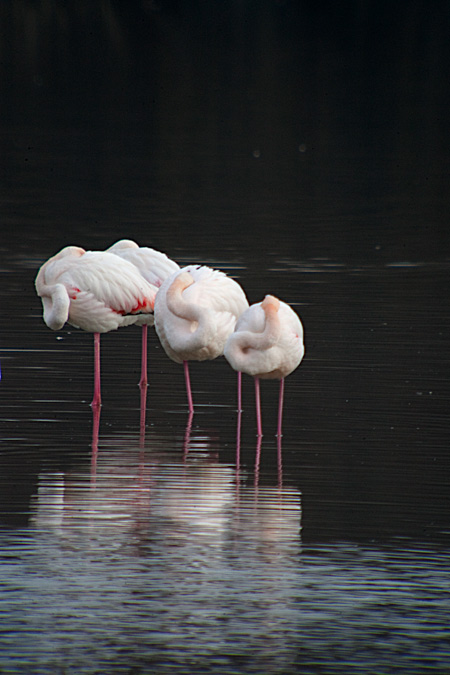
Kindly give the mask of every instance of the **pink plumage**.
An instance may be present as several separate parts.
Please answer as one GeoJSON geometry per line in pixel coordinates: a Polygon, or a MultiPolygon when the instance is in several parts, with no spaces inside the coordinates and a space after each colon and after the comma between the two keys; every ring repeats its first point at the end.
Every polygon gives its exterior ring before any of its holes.
{"type": "Polygon", "coordinates": [[[229,335],[233,332],[237,319],[249,306],[244,292],[239,284],[223,272],[204,266],[190,265],[173,274],[163,282],[156,296],[155,303],[155,328],[164,349],[169,357],[176,362],[184,364],[189,405],[191,413],[193,408],[188,367],[188,361],[192,360],[201,361],[214,359],[223,354],[224,347],[229,335]]]}
{"type": "Polygon", "coordinates": [[[258,435],[262,435],[259,389],[259,379],[280,379],[278,426],[277,434],[281,436],[282,408],[283,404],[284,378],[295,370],[300,364],[304,356],[303,327],[299,317],[290,306],[271,295],[267,295],[262,302],[251,305],[238,320],[234,331],[229,337],[223,353],[234,370],[248,374],[255,378],[258,435]]]}
{"type": "MultiPolygon", "coordinates": [[[[128,239],[124,239],[117,242],[107,249],[107,252],[112,253],[133,264],[142,276],[157,290],[166,278],[180,270],[178,263],[172,260],[164,253],[148,247],[141,247],[134,241],[128,239]]],[[[147,363],[147,325],[145,322],[142,327],[141,375],[139,386],[146,387],[148,382],[147,363]]]]}
{"type": "Polygon", "coordinates": [[[86,251],[80,247],[68,246],[44,263],[37,274],[35,282],[36,290],[43,303],[43,318],[48,327],[54,330],[60,330],[66,322],[75,327],[94,333],[95,341],[95,380],[93,405],[100,405],[99,334],[136,323],[153,323],[153,311],[156,289],[147,282],[132,264],[115,256],[111,253],[96,251],[86,251]]]}

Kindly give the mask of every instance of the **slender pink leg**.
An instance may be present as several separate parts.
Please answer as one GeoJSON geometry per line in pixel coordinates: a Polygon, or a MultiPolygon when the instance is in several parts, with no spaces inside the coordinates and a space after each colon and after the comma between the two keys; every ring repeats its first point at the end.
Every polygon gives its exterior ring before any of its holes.
{"type": "Polygon", "coordinates": [[[91,459],[91,482],[92,486],[95,486],[96,476],[97,460],[98,452],[99,430],[101,410],[101,406],[93,406],[92,409],[93,418],[92,437],[92,442],[91,446],[92,450],[91,459]]]}
{"type": "Polygon", "coordinates": [[[278,434],[277,439],[277,463],[278,483],[278,487],[281,491],[282,487],[283,478],[282,455],[282,436],[278,434]]]}
{"type": "Polygon", "coordinates": [[[238,377],[238,413],[242,413],[242,374],[239,370],[237,375],[238,377]]]}
{"type": "Polygon", "coordinates": [[[279,396],[278,417],[277,436],[282,437],[282,420],[283,412],[284,390],[284,377],[280,381],[279,396]]]}
{"type": "Polygon", "coordinates": [[[255,376],[255,397],[256,409],[257,431],[257,435],[262,436],[261,408],[260,399],[260,387],[259,378],[255,376]]]}
{"type": "Polygon", "coordinates": [[[242,415],[241,411],[238,411],[237,425],[236,438],[236,465],[238,470],[240,463],[240,457],[241,435],[241,419],[242,415]]]}
{"type": "Polygon", "coordinates": [[[185,434],[183,446],[183,459],[186,460],[189,452],[189,448],[191,432],[192,427],[193,415],[193,411],[190,411],[189,413],[185,431],[185,434]]]}
{"type": "Polygon", "coordinates": [[[100,333],[94,333],[94,395],[91,404],[92,407],[96,407],[101,406],[101,398],[100,375],[100,333]]]}
{"type": "Polygon", "coordinates": [[[147,387],[148,383],[147,366],[147,355],[148,331],[148,327],[145,323],[142,327],[142,346],[141,369],[141,375],[139,383],[140,388],[147,387]]]}
{"type": "Polygon", "coordinates": [[[255,458],[254,478],[255,494],[255,498],[257,498],[257,490],[259,483],[260,463],[261,455],[262,435],[259,435],[257,439],[256,451],[255,458]]]}
{"type": "Polygon", "coordinates": [[[194,411],[193,401],[192,396],[190,380],[188,363],[187,361],[183,361],[184,370],[185,376],[186,390],[188,399],[189,411],[192,414],[194,411]]]}
{"type": "Polygon", "coordinates": [[[140,448],[144,447],[145,442],[146,420],[146,410],[147,392],[148,390],[146,385],[140,385],[140,448]]]}

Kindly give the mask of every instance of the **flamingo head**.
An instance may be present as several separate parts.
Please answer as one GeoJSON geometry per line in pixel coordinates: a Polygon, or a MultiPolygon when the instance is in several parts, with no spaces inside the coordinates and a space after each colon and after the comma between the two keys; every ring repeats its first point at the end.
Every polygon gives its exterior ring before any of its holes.
{"type": "Polygon", "coordinates": [[[264,299],[261,304],[262,308],[266,314],[275,314],[278,312],[280,305],[279,299],[274,296],[270,295],[266,295],[264,299]]]}
{"type": "Polygon", "coordinates": [[[172,291],[177,291],[181,293],[183,291],[194,283],[194,279],[189,271],[183,271],[177,275],[171,286],[172,291]]]}

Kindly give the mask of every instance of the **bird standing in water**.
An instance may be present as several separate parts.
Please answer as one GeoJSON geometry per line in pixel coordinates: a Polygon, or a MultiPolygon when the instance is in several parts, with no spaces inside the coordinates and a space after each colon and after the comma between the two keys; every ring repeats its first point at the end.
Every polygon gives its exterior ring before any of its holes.
{"type": "Polygon", "coordinates": [[[36,277],[35,284],[37,293],[43,303],[43,317],[47,326],[53,330],[60,330],[66,322],[75,327],[94,333],[94,394],[91,406],[101,406],[100,374],[100,334],[136,323],[153,323],[153,310],[156,291],[142,276],[133,264],[109,252],[87,251],[77,246],[67,246],[42,265],[36,277]]]}
{"type": "MultiPolygon", "coordinates": [[[[157,290],[161,285],[165,279],[180,269],[178,264],[169,258],[166,254],[148,247],[139,247],[137,243],[128,239],[124,239],[117,242],[107,249],[108,252],[112,253],[133,264],[147,281],[157,290]]],[[[148,381],[147,356],[148,329],[148,325],[153,325],[153,321],[147,321],[142,323],[141,375],[139,385],[146,388],[148,381]]]]}
{"type": "Polygon", "coordinates": [[[237,319],[249,306],[244,292],[238,283],[221,271],[204,266],[190,265],[172,275],[164,281],[156,295],[154,311],[155,317],[155,328],[166,354],[176,363],[183,363],[189,407],[189,412],[193,412],[193,406],[188,363],[192,360],[201,361],[214,359],[222,355],[226,341],[234,329],[237,319]]]}
{"type": "MultiPolygon", "coordinates": [[[[262,302],[252,305],[239,317],[234,331],[228,339],[224,349],[224,356],[234,370],[253,376],[255,380],[255,388],[257,427],[257,435],[262,437],[262,432],[259,379],[280,379],[277,435],[281,437],[284,390],[284,378],[295,370],[300,364],[304,355],[303,327],[299,317],[290,306],[271,295],[267,295],[262,302]]],[[[238,382],[238,399],[241,397],[240,382],[238,382]]]]}

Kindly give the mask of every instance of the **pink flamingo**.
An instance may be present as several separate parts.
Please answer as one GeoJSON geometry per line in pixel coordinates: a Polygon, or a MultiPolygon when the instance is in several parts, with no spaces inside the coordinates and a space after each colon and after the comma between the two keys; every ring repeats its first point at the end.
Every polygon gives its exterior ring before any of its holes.
{"type": "MultiPolygon", "coordinates": [[[[107,249],[107,252],[113,253],[122,258],[135,265],[144,278],[154,287],[156,292],[166,278],[180,269],[178,264],[169,258],[166,254],[148,247],[139,247],[137,243],[128,239],[124,239],[117,242],[107,249]]],[[[142,387],[146,387],[148,383],[147,354],[148,330],[148,325],[153,325],[153,320],[142,324],[141,378],[139,384],[142,387]]]]}
{"type": "MultiPolygon", "coordinates": [[[[277,435],[281,437],[284,388],[284,378],[295,370],[300,364],[304,355],[303,326],[298,316],[290,306],[271,295],[267,295],[262,302],[251,305],[238,320],[234,331],[229,337],[224,349],[224,356],[235,371],[247,373],[255,378],[256,415],[257,419],[257,435],[261,436],[262,432],[259,379],[280,379],[277,435]]],[[[238,397],[241,398],[240,382],[238,382],[238,397]]]]}
{"type": "Polygon", "coordinates": [[[204,266],[189,265],[164,280],[156,296],[154,311],[156,332],[167,355],[176,363],[183,363],[189,408],[190,413],[194,411],[188,364],[191,360],[201,361],[214,359],[223,354],[226,341],[234,329],[237,319],[249,306],[244,292],[238,283],[221,271],[204,266]]]}
{"type": "Polygon", "coordinates": [[[53,330],[60,330],[66,322],[75,327],[94,333],[94,395],[91,403],[92,407],[101,406],[100,374],[100,334],[125,326],[137,323],[153,322],[153,309],[156,291],[142,276],[133,264],[109,252],[89,251],[71,245],[64,248],[41,266],[35,281],[36,290],[43,303],[43,317],[47,326],[53,330]]]}

